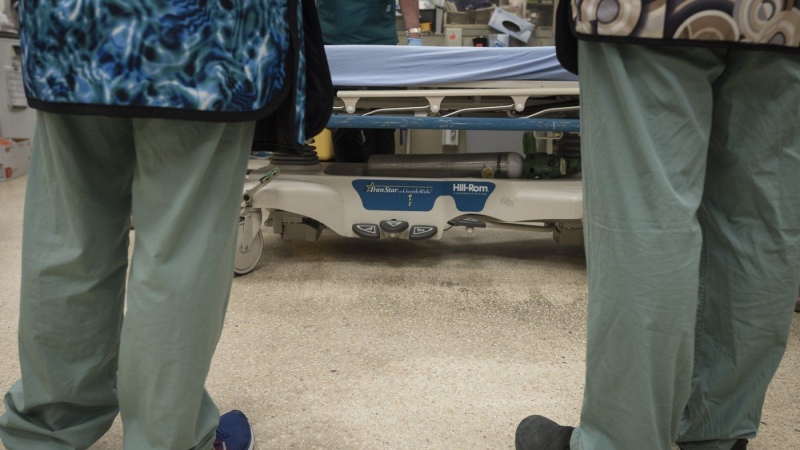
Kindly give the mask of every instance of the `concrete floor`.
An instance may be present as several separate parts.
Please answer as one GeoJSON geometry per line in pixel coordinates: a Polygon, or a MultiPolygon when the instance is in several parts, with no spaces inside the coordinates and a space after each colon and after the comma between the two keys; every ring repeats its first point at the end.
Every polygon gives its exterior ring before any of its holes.
{"type": "MultiPolygon", "coordinates": [[[[253,423],[259,449],[512,449],[515,426],[524,416],[538,412],[568,425],[577,423],[582,397],[587,291],[582,249],[556,245],[549,236],[479,229],[473,235],[450,230],[441,241],[416,242],[400,241],[369,242],[326,235],[317,243],[286,243],[268,233],[265,255],[255,273],[235,279],[227,321],[207,386],[222,410],[242,409],[253,423]]],[[[16,346],[22,208],[26,178],[0,183],[0,361],[0,392],[4,392],[20,376],[16,346]]],[[[787,450],[800,448],[800,322],[795,320],[788,352],[767,396],[759,437],[748,447],[753,450],[787,450]]],[[[118,421],[93,450],[121,449],[121,427],[118,421]]]]}

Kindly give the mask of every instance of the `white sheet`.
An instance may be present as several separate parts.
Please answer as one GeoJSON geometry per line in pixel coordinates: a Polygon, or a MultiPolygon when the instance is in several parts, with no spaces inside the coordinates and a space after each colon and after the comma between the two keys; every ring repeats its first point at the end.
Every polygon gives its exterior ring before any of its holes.
{"type": "Polygon", "coordinates": [[[340,45],[325,47],[334,86],[346,86],[405,87],[417,85],[432,85],[448,83],[504,80],[577,81],[577,76],[565,70],[557,60],[554,47],[522,47],[500,48],[460,47],[429,47],[374,45],[340,45]]]}

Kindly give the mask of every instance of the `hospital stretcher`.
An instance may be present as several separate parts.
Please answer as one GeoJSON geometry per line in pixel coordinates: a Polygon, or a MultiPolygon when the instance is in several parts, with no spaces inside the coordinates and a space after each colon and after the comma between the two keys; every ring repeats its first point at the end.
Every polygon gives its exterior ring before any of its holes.
{"type": "Polygon", "coordinates": [[[422,155],[408,154],[372,156],[368,163],[320,163],[313,152],[298,157],[276,154],[262,166],[248,173],[240,216],[235,273],[243,274],[253,270],[259,261],[264,245],[262,225],[270,227],[287,240],[316,240],[325,228],[343,237],[370,239],[439,239],[445,231],[457,226],[470,232],[475,228],[491,226],[551,232],[558,242],[582,244],[582,190],[579,170],[568,170],[566,161],[575,162],[579,127],[577,78],[559,66],[552,47],[496,48],[375,46],[326,46],[334,86],[353,86],[338,90],[328,128],[360,128],[474,130],[516,130],[536,132],[535,146],[547,149],[526,155],[490,149],[485,153],[422,155]],[[558,149],[561,141],[571,143],[569,158],[561,157],[558,149]]]}

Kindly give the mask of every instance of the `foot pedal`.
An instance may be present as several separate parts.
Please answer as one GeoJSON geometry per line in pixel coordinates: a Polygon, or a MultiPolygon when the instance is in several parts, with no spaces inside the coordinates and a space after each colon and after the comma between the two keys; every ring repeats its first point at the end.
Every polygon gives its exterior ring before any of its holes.
{"type": "Polygon", "coordinates": [[[390,233],[399,233],[404,231],[408,228],[409,224],[407,222],[396,220],[385,220],[380,222],[380,228],[384,231],[390,233]]]}
{"type": "Polygon", "coordinates": [[[427,239],[436,235],[438,230],[435,226],[415,225],[411,227],[409,235],[409,240],[420,240],[427,239]]]}
{"type": "Polygon", "coordinates": [[[380,232],[377,224],[354,224],[352,227],[353,232],[359,236],[363,238],[372,239],[380,239],[380,232]]]}
{"type": "Polygon", "coordinates": [[[474,218],[463,218],[458,220],[450,222],[453,226],[461,226],[473,228],[486,228],[486,223],[474,218]]]}

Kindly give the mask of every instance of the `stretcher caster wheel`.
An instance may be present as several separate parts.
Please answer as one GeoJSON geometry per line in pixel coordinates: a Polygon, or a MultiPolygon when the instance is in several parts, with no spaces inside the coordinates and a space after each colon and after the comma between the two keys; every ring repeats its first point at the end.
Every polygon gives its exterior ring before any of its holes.
{"type": "Polygon", "coordinates": [[[252,272],[260,260],[262,253],[264,244],[262,231],[260,229],[249,246],[245,247],[238,243],[242,236],[243,228],[243,224],[240,224],[239,231],[239,238],[237,241],[237,251],[235,261],[234,273],[238,276],[244,275],[252,272]]]}

